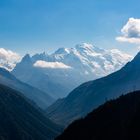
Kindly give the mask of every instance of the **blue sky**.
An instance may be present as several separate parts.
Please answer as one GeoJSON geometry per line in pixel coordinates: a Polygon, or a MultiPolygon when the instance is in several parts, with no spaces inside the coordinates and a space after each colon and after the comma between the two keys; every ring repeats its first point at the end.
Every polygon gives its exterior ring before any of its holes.
{"type": "Polygon", "coordinates": [[[135,54],[138,50],[137,47],[140,45],[136,44],[125,43],[116,41],[115,38],[121,34],[121,29],[127,22],[130,17],[136,18],[140,18],[140,7],[139,9],[140,1],[138,0],[77,0],[0,0],[0,47],[1,47],[15,51],[21,54],[29,53],[42,52],[42,51],[51,52],[55,50],[60,47],[72,47],[78,43],[86,42],[94,44],[97,46],[108,49],[113,48],[117,48],[131,54],[135,54]]]}

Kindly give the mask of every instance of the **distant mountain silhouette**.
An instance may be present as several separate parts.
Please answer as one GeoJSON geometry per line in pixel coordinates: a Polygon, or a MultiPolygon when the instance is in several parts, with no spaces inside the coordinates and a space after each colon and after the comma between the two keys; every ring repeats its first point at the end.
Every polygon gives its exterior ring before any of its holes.
{"type": "Polygon", "coordinates": [[[57,125],[48,119],[41,110],[37,108],[33,103],[32,105],[30,100],[25,97],[20,93],[17,91],[5,86],[1,85],[0,86],[0,140],[52,140],[62,131],[60,126],[57,125]]]}
{"type": "Polygon", "coordinates": [[[140,138],[140,91],[136,91],[122,96],[115,100],[109,101],[103,105],[102,105],[87,115],[85,118],[77,120],[70,125],[64,131],[56,140],[139,140],[140,138]]]}
{"type": "Polygon", "coordinates": [[[56,121],[58,123],[66,125],[70,123],[74,120],[84,116],[95,108],[102,104],[107,100],[109,100],[118,97],[123,94],[125,94],[134,90],[140,90],[140,53],[138,53],[133,60],[125,65],[122,69],[107,76],[96,80],[87,82],[81,85],[75,89],[65,98],[57,100],[54,104],[47,108],[47,114],[51,119],[56,121]]]}
{"type": "Polygon", "coordinates": [[[27,97],[32,100],[40,107],[44,109],[45,108],[49,105],[53,103],[54,101],[54,99],[42,91],[41,91],[38,89],[27,84],[20,81],[8,71],[3,68],[0,68],[0,84],[2,84],[12,88],[19,91],[27,97]]]}

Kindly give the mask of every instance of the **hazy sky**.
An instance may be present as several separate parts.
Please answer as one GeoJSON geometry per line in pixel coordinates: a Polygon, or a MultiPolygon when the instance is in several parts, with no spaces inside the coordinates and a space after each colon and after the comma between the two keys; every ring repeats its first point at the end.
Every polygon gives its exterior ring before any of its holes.
{"type": "Polygon", "coordinates": [[[41,52],[42,51],[50,52],[60,47],[72,47],[79,43],[85,42],[93,44],[100,47],[109,49],[112,48],[117,48],[131,54],[134,54],[138,51],[139,43],[129,43],[116,41],[115,37],[121,36],[121,30],[132,16],[135,20],[140,18],[140,0],[0,0],[0,47],[12,50],[18,52],[22,54],[27,53],[41,52]]]}

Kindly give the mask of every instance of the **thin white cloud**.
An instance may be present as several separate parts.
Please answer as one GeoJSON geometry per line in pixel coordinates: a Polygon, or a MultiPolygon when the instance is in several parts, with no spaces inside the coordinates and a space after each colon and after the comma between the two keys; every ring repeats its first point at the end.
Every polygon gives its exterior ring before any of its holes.
{"type": "Polygon", "coordinates": [[[10,50],[7,50],[3,48],[0,48],[0,67],[3,67],[9,70],[12,70],[16,64],[20,59],[21,58],[20,55],[10,50]]]}
{"type": "Polygon", "coordinates": [[[118,37],[116,37],[116,40],[120,42],[126,42],[131,43],[140,44],[140,19],[130,18],[129,17],[128,23],[127,21],[126,26],[125,24],[121,30],[122,35],[118,37]]]}
{"type": "Polygon", "coordinates": [[[70,66],[63,64],[65,63],[59,62],[48,62],[40,60],[38,62],[37,60],[34,64],[35,67],[44,68],[58,69],[67,69],[72,68],[70,66]]]}

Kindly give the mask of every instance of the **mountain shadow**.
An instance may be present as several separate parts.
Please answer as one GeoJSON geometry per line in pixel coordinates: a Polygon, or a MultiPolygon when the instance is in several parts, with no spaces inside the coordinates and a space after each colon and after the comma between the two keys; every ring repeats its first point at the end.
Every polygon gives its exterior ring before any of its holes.
{"type": "Polygon", "coordinates": [[[66,125],[70,124],[72,121],[85,116],[94,109],[105,102],[107,100],[113,99],[118,97],[123,94],[136,90],[140,90],[140,62],[140,53],[138,53],[132,61],[127,63],[125,66],[118,71],[111,74],[105,77],[92,81],[87,82],[81,85],[75,89],[65,98],[59,100],[46,109],[47,114],[50,118],[58,123],[66,125]]]}
{"type": "Polygon", "coordinates": [[[2,84],[9,87],[14,89],[18,91],[28,98],[36,103],[40,108],[44,109],[53,103],[55,100],[50,96],[46,93],[38,89],[18,80],[15,76],[10,73],[10,72],[3,68],[0,68],[0,84],[2,84]]]}
{"type": "Polygon", "coordinates": [[[62,130],[62,128],[54,123],[48,119],[40,109],[33,104],[31,104],[31,101],[25,97],[20,93],[8,87],[1,85],[0,86],[0,140],[53,140],[62,130]]]}
{"type": "Polygon", "coordinates": [[[140,139],[140,91],[136,91],[120,97],[118,99],[109,101],[91,112],[84,118],[78,120],[74,122],[70,125],[66,129],[61,135],[56,138],[56,140],[136,140],[140,139]]]}

